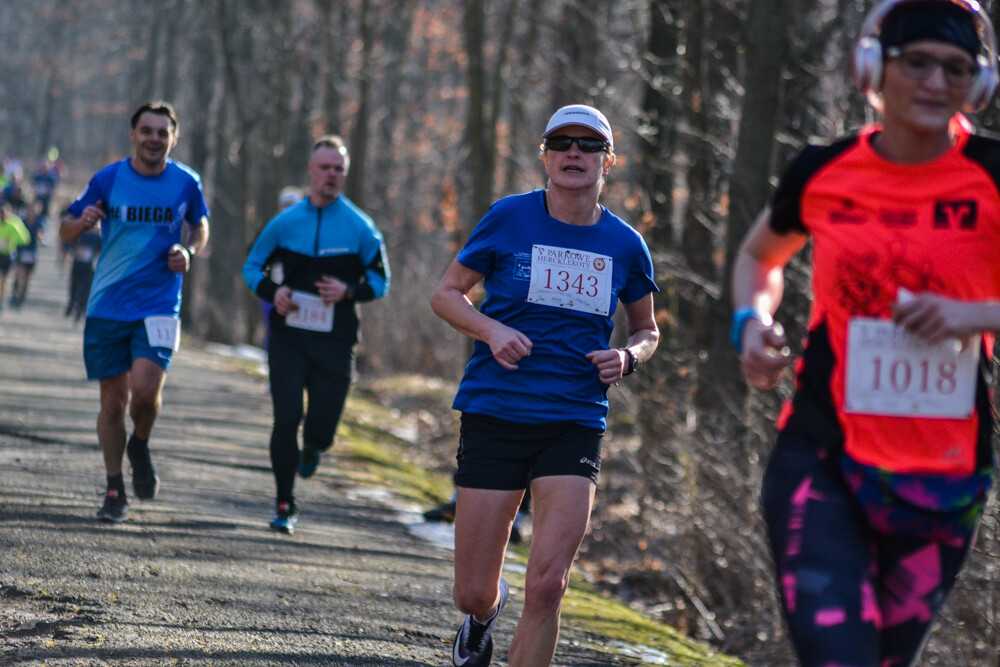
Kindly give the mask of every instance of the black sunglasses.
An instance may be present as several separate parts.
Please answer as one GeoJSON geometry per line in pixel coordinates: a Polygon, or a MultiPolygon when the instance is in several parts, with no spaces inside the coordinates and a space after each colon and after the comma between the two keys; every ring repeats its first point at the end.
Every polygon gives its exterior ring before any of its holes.
{"type": "Polygon", "coordinates": [[[594,153],[607,151],[609,147],[607,142],[602,139],[590,137],[574,137],[563,135],[557,135],[545,139],[543,144],[546,149],[558,152],[567,152],[575,141],[580,151],[586,153],[594,153]]]}

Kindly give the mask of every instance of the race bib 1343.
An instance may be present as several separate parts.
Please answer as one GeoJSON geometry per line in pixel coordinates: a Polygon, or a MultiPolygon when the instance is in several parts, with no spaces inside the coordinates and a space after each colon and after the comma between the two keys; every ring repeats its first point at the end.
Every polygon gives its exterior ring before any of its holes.
{"type": "Polygon", "coordinates": [[[612,257],[591,252],[550,246],[534,245],[532,249],[530,281],[527,301],[562,308],[606,316],[610,313],[612,291],[612,272],[613,262],[612,257]]]}

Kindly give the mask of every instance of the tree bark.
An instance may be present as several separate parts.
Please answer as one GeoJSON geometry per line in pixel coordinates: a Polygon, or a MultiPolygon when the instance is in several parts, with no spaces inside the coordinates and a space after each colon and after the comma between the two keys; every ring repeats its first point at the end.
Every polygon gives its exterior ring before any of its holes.
{"type": "Polygon", "coordinates": [[[751,0],[744,38],[747,64],[753,67],[753,81],[747,86],[740,116],[737,147],[729,189],[730,193],[725,268],[719,317],[715,320],[714,342],[709,373],[718,383],[718,390],[731,396],[736,404],[741,404],[746,388],[729,343],[729,323],[732,265],[742,240],[759,212],[765,207],[770,197],[769,175],[774,171],[773,159],[783,103],[782,77],[789,47],[787,26],[789,21],[789,0],[751,0]]]}

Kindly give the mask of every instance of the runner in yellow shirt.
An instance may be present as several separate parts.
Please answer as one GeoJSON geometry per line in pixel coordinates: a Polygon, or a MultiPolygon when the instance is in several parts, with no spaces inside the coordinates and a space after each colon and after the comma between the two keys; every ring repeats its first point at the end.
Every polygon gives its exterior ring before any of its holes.
{"type": "Polygon", "coordinates": [[[21,219],[13,213],[11,205],[5,201],[0,206],[0,310],[2,310],[5,297],[8,276],[17,248],[29,244],[31,236],[21,219]]]}

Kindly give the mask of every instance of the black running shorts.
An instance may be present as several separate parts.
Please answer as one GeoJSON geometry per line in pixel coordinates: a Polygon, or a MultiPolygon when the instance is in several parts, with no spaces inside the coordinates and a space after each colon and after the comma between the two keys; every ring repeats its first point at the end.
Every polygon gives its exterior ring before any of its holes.
{"type": "Polygon", "coordinates": [[[455,477],[456,485],[461,487],[498,490],[517,490],[527,488],[531,480],[541,477],[561,475],[574,475],[588,478],[596,483],[600,470],[603,430],[568,421],[539,424],[527,424],[507,421],[483,415],[462,413],[460,439],[457,456],[458,470],[455,477]]]}

